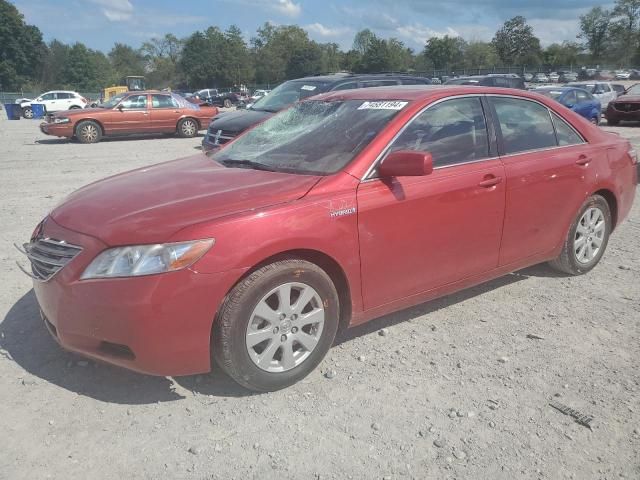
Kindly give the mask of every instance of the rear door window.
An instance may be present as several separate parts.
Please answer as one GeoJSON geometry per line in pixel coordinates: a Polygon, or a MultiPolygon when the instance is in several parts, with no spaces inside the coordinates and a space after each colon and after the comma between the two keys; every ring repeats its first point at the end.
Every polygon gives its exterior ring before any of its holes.
{"type": "Polygon", "coordinates": [[[154,94],[152,97],[152,108],[178,108],[178,105],[174,98],[169,95],[158,94],[154,94]]]}
{"type": "Polygon", "coordinates": [[[553,147],[557,146],[555,133],[548,108],[532,101],[512,98],[491,97],[491,101],[496,111],[501,132],[504,154],[511,154],[553,147]]]}
{"type": "Polygon", "coordinates": [[[357,82],[349,82],[347,83],[346,83],[339,85],[333,89],[335,91],[340,90],[357,89],[358,87],[357,82]]]}

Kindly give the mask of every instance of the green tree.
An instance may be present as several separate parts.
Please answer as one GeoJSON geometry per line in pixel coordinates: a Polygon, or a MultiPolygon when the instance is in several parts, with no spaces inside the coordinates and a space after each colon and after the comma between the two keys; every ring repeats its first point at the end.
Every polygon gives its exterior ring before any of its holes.
{"type": "Polygon", "coordinates": [[[610,54],[610,58],[617,59],[621,66],[629,67],[637,58],[637,54],[640,47],[640,0],[617,0],[612,13],[612,17],[613,21],[609,32],[613,50],[610,54]]]}
{"type": "Polygon", "coordinates": [[[183,77],[178,66],[182,53],[184,42],[172,34],[167,34],[163,37],[157,38],[155,37],[144,43],[140,49],[140,54],[144,57],[147,83],[150,87],[161,88],[165,88],[170,86],[174,87],[182,83],[183,77]]]}
{"type": "Polygon", "coordinates": [[[47,54],[44,56],[41,74],[41,87],[46,90],[50,89],[54,89],[62,84],[63,77],[62,73],[67,61],[69,46],[55,39],[48,44],[47,54]]]}
{"type": "Polygon", "coordinates": [[[210,27],[204,32],[198,31],[191,35],[185,42],[181,58],[179,64],[185,78],[187,86],[194,89],[199,88],[216,87],[221,86],[225,76],[223,60],[223,50],[225,43],[225,37],[218,27],[210,27]]]}
{"type": "Polygon", "coordinates": [[[23,16],[12,4],[5,0],[0,0],[0,89],[13,90],[21,88],[26,81],[36,80],[40,71],[43,59],[46,54],[46,46],[42,40],[42,34],[37,27],[25,24],[23,16]]]}
{"type": "Polygon", "coordinates": [[[563,66],[567,66],[576,65],[579,61],[580,51],[581,49],[579,45],[575,43],[566,41],[561,44],[555,43],[548,46],[543,53],[543,58],[544,64],[552,68],[563,66]]]}
{"type": "Polygon", "coordinates": [[[521,16],[517,16],[505,22],[501,28],[496,33],[492,42],[499,58],[506,65],[516,65],[537,64],[540,60],[541,49],[539,40],[533,33],[533,28],[526,23],[526,19],[521,16]]]}
{"type": "Polygon", "coordinates": [[[229,85],[235,85],[246,84],[253,81],[255,73],[250,52],[240,29],[233,25],[228,28],[224,34],[224,41],[223,60],[225,67],[226,77],[222,81],[229,85]]]}
{"type": "Polygon", "coordinates": [[[577,37],[584,40],[584,47],[590,52],[592,60],[597,62],[603,59],[608,40],[608,34],[612,16],[611,12],[601,7],[594,7],[589,12],[584,15],[580,16],[580,33],[577,37]]]}
{"type": "Polygon", "coordinates": [[[88,49],[83,43],[76,43],[68,49],[65,64],[61,72],[60,84],[64,87],[80,91],[98,91],[108,85],[114,83],[114,75],[108,58],[101,52],[88,49]]]}
{"type": "Polygon", "coordinates": [[[430,38],[426,43],[423,54],[432,64],[435,69],[445,69],[456,68],[462,65],[464,54],[467,44],[461,37],[451,37],[447,35],[441,38],[435,37],[430,38]]]}
{"type": "Polygon", "coordinates": [[[498,58],[497,53],[493,44],[488,42],[475,41],[467,44],[466,48],[464,50],[464,60],[463,60],[465,68],[474,69],[489,68],[487,67],[495,66],[498,62],[498,58]]]}
{"type": "Polygon", "coordinates": [[[120,43],[116,43],[108,54],[108,56],[115,74],[119,79],[132,75],[144,75],[145,71],[145,59],[141,52],[132,48],[131,46],[120,43]]]}

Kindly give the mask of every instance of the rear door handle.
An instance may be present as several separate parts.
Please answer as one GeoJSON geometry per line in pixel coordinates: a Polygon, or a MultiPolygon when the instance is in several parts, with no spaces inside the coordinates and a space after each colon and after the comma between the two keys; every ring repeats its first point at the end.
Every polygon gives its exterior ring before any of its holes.
{"type": "Polygon", "coordinates": [[[502,179],[502,177],[497,177],[493,176],[495,177],[488,178],[480,182],[479,182],[478,186],[485,188],[489,188],[497,185],[501,183],[502,179]]]}
{"type": "Polygon", "coordinates": [[[582,166],[586,166],[591,162],[591,158],[585,155],[581,155],[575,163],[578,165],[582,166]]]}

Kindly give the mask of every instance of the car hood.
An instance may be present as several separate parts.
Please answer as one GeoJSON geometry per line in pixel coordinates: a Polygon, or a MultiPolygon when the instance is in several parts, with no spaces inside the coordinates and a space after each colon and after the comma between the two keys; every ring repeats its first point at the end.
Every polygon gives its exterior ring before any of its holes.
{"type": "Polygon", "coordinates": [[[640,103],[640,95],[624,95],[620,96],[616,99],[616,103],[640,103]]]}
{"type": "Polygon", "coordinates": [[[195,156],[142,168],[107,178],[84,187],[73,193],[51,213],[53,220],[64,227],[100,239],[108,245],[140,244],[166,242],[171,236],[187,226],[250,210],[254,210],[298,199],[304,196],[321,177],[262,171],[243,168],[226,168],[202,154],[195,156]]]}
{"type": "Polygon", "coordinates": [[[256,124],[261,122],[275,114],[270,112],[258,111],[247,109],[245,110],[238,110],[221,114],[213,119],[213,120],[209,127],[215,130],[220,129],[235,132],[242,132],[256,124]]]}
{"type": "Polygon", "coordinates": [[[68,117],[66,118],[72,117],[85,116],[89,115],[93,116],[98,113],[110,112],[112,109],[96,108],[78,108],[74,109],[66,110],[62,111],[58,111],[53,114],[54,117],[68,117]]]}

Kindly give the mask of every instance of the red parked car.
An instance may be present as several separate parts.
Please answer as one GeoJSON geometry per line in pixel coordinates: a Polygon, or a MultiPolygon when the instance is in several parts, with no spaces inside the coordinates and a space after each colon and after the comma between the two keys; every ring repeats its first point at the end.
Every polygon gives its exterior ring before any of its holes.
{"type": "Polygon", "coordinates": [[[613,126],[618,125],[622,121],[640,121],[640,84],[635,84],[627,90],[615,100],[609,103],[606,113],[607,123],[613,126]]]}
{"type": "Polygon", "coordinates": [[[152,91],[145,92],[135,91],[117,95],[95,108],[62,111],[50,116],[39,127],[44,134],[62,137],[75,138],[82,143],[96,143],[106,136],[157,133],[176,133],[182,137],[194,137],[199,130],[206,129],[211,120],[218,112],[217,107],[197,105],[188,101],[179,95],[168,92],[152,91]]]}
{"type": "Polygon", "coordinates": [[[627,217],[636,193],[638,158],[627,141],[599,129],[551,99],[530,92],[480,87],[384,87],[328,93],[300,102],[241,135],[210,158],[202,154],[117,175],[77,190],[39,224],[25,248],[44,322],[59,345],[83,355],[153,375],[184,375],[209,372],[213,359],[241,385],[261,392],[289,386],[313,371],[330,348],[339,325],[351,326],[497,277],[544,261],[568,275],[586,274],[601,260],[611,232],[627,217]]]}

